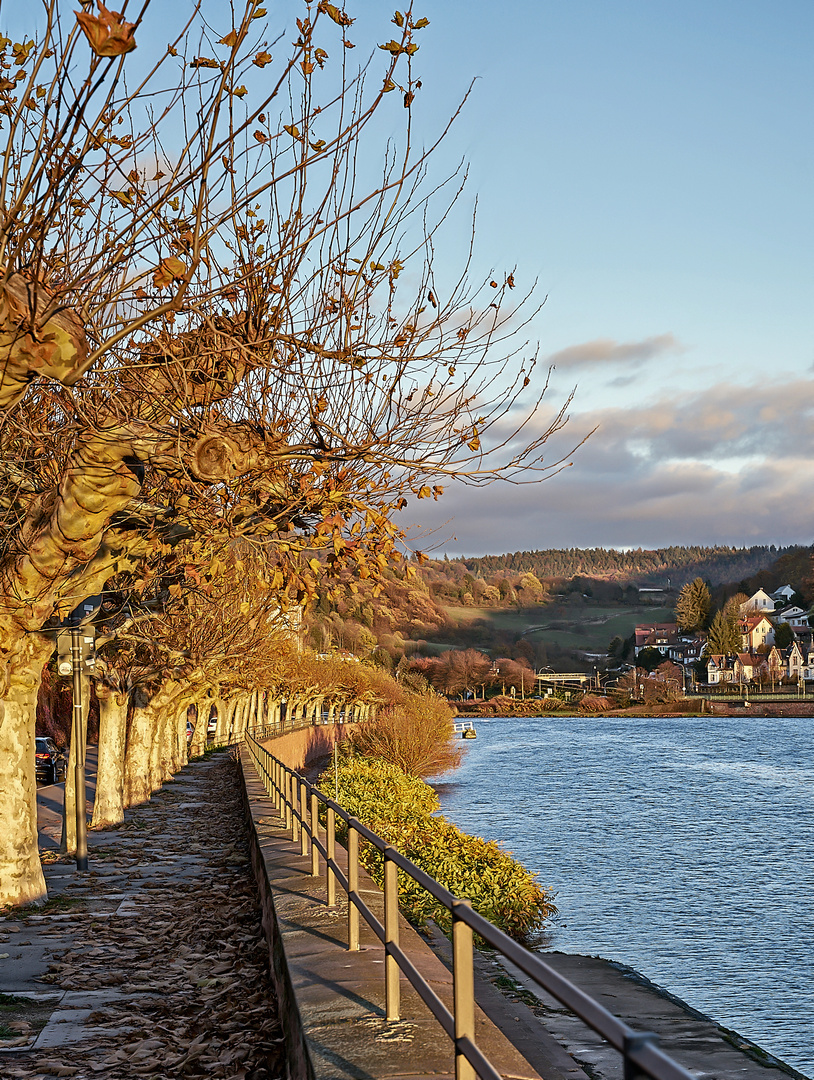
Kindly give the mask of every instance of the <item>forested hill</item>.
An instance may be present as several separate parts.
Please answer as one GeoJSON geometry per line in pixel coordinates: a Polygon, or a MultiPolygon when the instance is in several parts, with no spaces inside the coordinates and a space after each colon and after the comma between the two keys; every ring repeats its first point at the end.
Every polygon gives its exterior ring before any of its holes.
{"type": "MultiPolygon", "coordinates": [[[[583,549],[575,548],[517,552],[504,555],[491,555],[478,558],[448,560],[451,564],[461,567],[474,576],[488,578],[498,574],[513,574],[532,573],[539,579],[558,577],[571,579],[577,575],[642,585],[680,587],[698,575],[714,585],[746,579],[774,564],[780,557],[797,553],[809,553],[811,549],[797,546],[781,547],[761,545],[747,548],[728,547],[674,546],[652,550],[645,549],[623,550],[599,548],[583,549]]],[[[434,563],[439,570],[446,564],[445,560],[434,563]]]]}

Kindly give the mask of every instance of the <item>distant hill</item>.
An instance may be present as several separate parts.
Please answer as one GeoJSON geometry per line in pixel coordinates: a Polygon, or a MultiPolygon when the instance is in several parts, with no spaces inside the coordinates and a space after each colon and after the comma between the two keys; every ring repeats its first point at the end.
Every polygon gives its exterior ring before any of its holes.
{"type": "Polygon", "coordinates": [[[677,546],[655,549],[620,550],[601,548],[548,549],[452,560],[433,560],[432,568],[443,573],[442,567],[460,567],[471,575],[489,580],[497,575],[513,576],[528,572],[540,579],[588,577],[625,584],[680,587],[697,576],[709,581],[711,585],[748,579],[762,571],[770,570],[779,559],[787,559],[788,563],[807,562],[813,548],[799,546],[781,547],[762,545],[745,548],[722,546],[677,546]]]}

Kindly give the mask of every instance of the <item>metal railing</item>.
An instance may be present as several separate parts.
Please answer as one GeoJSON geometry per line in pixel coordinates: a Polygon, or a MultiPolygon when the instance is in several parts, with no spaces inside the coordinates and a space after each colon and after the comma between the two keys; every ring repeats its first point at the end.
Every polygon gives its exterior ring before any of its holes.
{"type": "Polygon", "coordinates": [[[347,950],[359,951],[360,913],[384,946],[385,1008],[387,1020],[400,1020],[399,970],[404,974],[454,1045],[456,1080],[503,1080],[475,1043],[475,1015],[473,937],[475,933],[583,1021],[623,1055],[625,1080],[644,1074],[656,1080],[694,1080],[693,1075],[658,1048],[656,1034],[634,1030],[544,962],[472,909],[469,901],[459,899],[296,772],[286,766],[248,733],[245,742],[267,791],[302,855],[311,857],[311,876],[320,877],[320,855],[325,861],[327,907],[336,907],[337,883],[348,897],[347,950]],[[406,873],[449,910],[452,916],[453,1012],[449,1010],[399,946],[398,869],[406,873]],[[384,862],[384,925],[374,914],[359,894],[359,837],[368,841],[382,854],[384,862]],[[347,826],[347,876],[336,862],[336,821],[339,817],[347,826]],[[325,842],[320,838],[319,803],[326,808],[325,842]]]}

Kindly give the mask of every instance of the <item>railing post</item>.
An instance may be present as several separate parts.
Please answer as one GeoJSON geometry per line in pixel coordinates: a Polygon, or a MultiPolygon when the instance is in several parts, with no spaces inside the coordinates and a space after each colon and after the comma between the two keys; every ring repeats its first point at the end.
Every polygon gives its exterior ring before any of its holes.
{"type": "Polygon", "coordinates": [[[399,967],[395,957],[391,955],[389,948],[390,944],[399,945],[398,905],[398,867],[388,856],[389,849],[385,847],[384,858],[385,939],[385,972],[386,1020],[398,1020],[400,1015],[399,967]]]}
{"type": "Polygon", "coordinates": [[[319,850],[315,841],[319,838],[318,799],[316,793],[311,791],[310,806],[311,811],[310,818],[311,860],[311,874],[314,878],[319,876],[319,850]]]}
{"type": "Polygon", "coordinates": [[[359,951],[359,913],[358,909],[351,899],[351,894],[358,894],[359,872],[359,835],[351,821],[348,828],[348,951],[359,951]]]}
{"type": "Polygon", "coordinates": [[[476,1074],[474,1068],[458,1048],[457,1041],[465,1036],[474,1042],[475,1030],[473,953],[473,933],[471,928],[457,917],[457,909],[462,907],[471,908],[469,901],[457,900],[452,903],[454,1010],[455,1060],[455,1080],[475,1080],[476,1074]]]}
{"type": "Polygon", "coordinates": [[[308,800],[306,784],[302,778],[298,778],[299,797],[298,795],[300,818],[300,852],[302,856],[308,855],[308,800]]]}
{"type": "Polygon", "coordinates": [[[624,1080],[639,1080],[646,1075],[635,1064],[628,1055],[648,1044],[657,1044],[659,1040],[658,1036],[652,1032],[634,1032],[624,1036],[623,1056],[624,1066],[624,1080]]]}
{"type": "Polygon", "coordinates": [[[335,812],[332,807],[328,807],[326,825],[326,845],[327,857],[329,861],[326,873],[327,903],[328,908],[334,908],[336,904],[336,879],[333,871],[330,866],[330,862],[335,860],[335,812]]]}
{"type": "Polygon", "coordinates": [[[298,804],[299,798],[299,780],[295,773],[291,772],[291,793],[292,813],[291,840],[294,842],[298,841],[300,833],[299,830],[299,808],[298,804]]]}
{"type": "Polygon", "coordinates": [[[292,807],[293,795],[293,779],[289,770],[285,767],[283,788],[284,792],[285,814],[285,824],[286,830],[291,830],[293,840],[294,837],[293,827],[293,811],[292,807]]]}

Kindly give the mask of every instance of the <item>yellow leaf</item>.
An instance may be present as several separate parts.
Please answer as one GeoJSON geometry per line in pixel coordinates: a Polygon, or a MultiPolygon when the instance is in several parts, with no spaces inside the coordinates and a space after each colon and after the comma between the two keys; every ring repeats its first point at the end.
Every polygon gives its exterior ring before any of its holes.
{"type": "Polygon", "coordinates": [[[415,22],[412,26],[413,29],[420,29],[424,28],[429,24],[429,20],[426,18],[422,18],[415,22]]]}
{"type": "Polygon", "coordinates": [[[232,91],[232,95],[236,97],[240,98],[244,97],[248,93],[246,85],[242,85],[232,91]]]}
{"type": "Polygon", "coordinates": [[[179,259],[175,257],[169,257],[162,260],[154,271],[153,278],[153,282],[156,287],[164,287],[170,285],[173,281],[183,277],[187,270],[186,265],[179,259]]]}
{"type": "Polygon", "coordinates": [[[213,58],[202,57],[198,57],[189,63],[189,67],[196,69],[199,68],[220,68],[220,62],[213,58]]]}
{"type": "Polygon", "coordinates": [[[318,560],[316,558],[309,560],[308,564],[310,568],[315,575],[319,575],[322,571],[322,567],[318,560]]]}
{"type": "Polygon", "coordinates": [[[263,7],[259,7],[253,12],[252,19],[262,18],[267,14],[267,10],[263,7]]]}
{"type": "Polygon", "coordinates": [[[478,436],[475,436],[471,441],[467,443],[468,447],[473,451],[478,451],[480,448],[480,442],[478,436]]]}
{"type": "Polygon", "coordinates": [[[265,51],[261,51],[255,56],[252,62],[255,66],[262,68],[272,61],[272,55],[265,51]]]}
{"type": "Polygon", "coordinates": [[[121,13],[110,11],[98,0],[99,14],[95,15],[85,12],[76,13],[77,20],[93,51],[100,57],[113,57],[125,54],[137,48],[134,36],[136,24],[125,22],[121,13]]]}
{"type": "Polygon", "coordinates": [[[236,31],[234,29],[217,43],[230,47],[234,47],[237,43],[238,39],[236,31]]]}
{"type": "Polygon", "coordinates": [[[321,0],[318,6],[318,11],[327,15],[337,24],[341,26],[350,26],[355,20],[349,17],[345,12],[341,10],[335,5],[321,0]]]}
{"type": "Polygon", "coordinates": [[[422,486],[418,492],[418,498],[420,499],[432,497],[431,496],[432,493],[430,487],[426,486],[422,486]]]}
{"type": "Polygon", "coordinates": [[[400,12],[396,11],[392,20],[392,22],[400,28],[404,27],[404,17],[400,12]]]}
{"type": "Polygon", "coordinates": [[[294,138],[296,139],[300,139],[300,133],[296,125],[284,125],[284,130],[294,138]]]}

